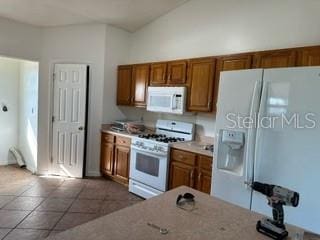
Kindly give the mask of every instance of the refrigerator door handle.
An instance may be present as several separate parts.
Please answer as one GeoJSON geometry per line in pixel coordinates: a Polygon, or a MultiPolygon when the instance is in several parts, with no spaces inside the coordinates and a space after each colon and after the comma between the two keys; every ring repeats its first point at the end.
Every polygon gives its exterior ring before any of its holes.
{"type": "MultiPolygon", "coordinates": [[[[259,142],[261,134],[261,129],[258,125],[256,132],[255,145],[254,153],[253,170],[254,175],[253,178],[254,181],[258,181],[256,180],[258,179],[256,174],[257,172],[257,164],[258,154],[259,150],[258,149],[260,145],[259,142]]],[[[265,112],[265,108],[266,104],[265,104],[267,100],[267,96],[268,82],[264,82],[264,84],[262,88],[260,104],[259,108],[258,115],[257,114],[258,119],[261,119],[261,115],[265,112]]]]}
{"type": "MultiPolygon", "coordinates": [[[[245,178],[245,182],[244,182],[247,187],[250,187],[253,181],[253,175],[254,163],[255,153],[256,131],[256,127],[254,122],[253,126],[248,127],[248,133],[246,149],[246,161],[245,178]]],[[[261,91],[262,85],[262,80],[257,80],[255,83],[254,87],[253,94],[250,106],[250,119],[255,119],[256,121],[256,116],[258,112],[260,104],[261,91]]]]}

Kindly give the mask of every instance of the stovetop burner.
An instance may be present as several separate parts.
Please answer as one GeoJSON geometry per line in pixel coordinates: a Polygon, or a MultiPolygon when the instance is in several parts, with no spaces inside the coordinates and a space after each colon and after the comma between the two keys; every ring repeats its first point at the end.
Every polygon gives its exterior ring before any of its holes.
{"type": "Polygon", "coordinates": [[[185,141],[185,139],[184,138],[170,137],[167,136],[163,134],[145,134],[137,136],[140,138],[153,140],[159,142],[169,143],[185,141]]]}

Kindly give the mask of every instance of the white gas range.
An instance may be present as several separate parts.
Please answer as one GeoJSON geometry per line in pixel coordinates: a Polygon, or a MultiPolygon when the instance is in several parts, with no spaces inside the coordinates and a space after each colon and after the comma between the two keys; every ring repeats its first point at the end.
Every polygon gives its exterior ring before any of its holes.
{"type": "Polygon", "coordinates": [[[194,137],[194,124],[167,120],[158,120],[156,126],[156,130],[155,134],[148,134],[140,135],[132,139],[131,149],[130,170],[129,191],[147,199],[160,194],[167,190],[168,180],[170,145],[171,143],[185,141],[191,141],[194,137]]]}

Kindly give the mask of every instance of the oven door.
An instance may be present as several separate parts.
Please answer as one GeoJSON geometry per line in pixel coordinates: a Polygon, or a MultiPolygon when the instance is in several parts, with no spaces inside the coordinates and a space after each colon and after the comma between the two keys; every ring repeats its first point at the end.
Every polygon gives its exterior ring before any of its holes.
{"type": "Polygon", "coordinates": [[[167,191],[167,181],[168,159],[168,155],[165,153],[155,153],[135,147],[136,146],[131,146],[130,172],[130,179],[132,179],[159,190],[162,191],[167,191]]]}

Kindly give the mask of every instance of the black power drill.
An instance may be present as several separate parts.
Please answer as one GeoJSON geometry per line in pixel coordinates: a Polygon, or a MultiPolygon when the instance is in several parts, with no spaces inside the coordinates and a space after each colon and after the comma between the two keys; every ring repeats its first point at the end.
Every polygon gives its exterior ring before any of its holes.
{"type": "Polygon", "coordinates": [[[280,240],[285,238],[288,236],[288,232],[286,230],[284,223],[284,214],[283,205],[297,207],[299,203],[299,193],[290,190],[279,186],[273,185],[257,182],[253,182],[251,186],[253,190],[261,193],[267,196],[268,201],[268,205],[269,205],[274,209],[272,210],[273,216],[273,220],[265,218],[257,222],[256,229],[257,227],[257,231],[274,239],[280,240]]]}

